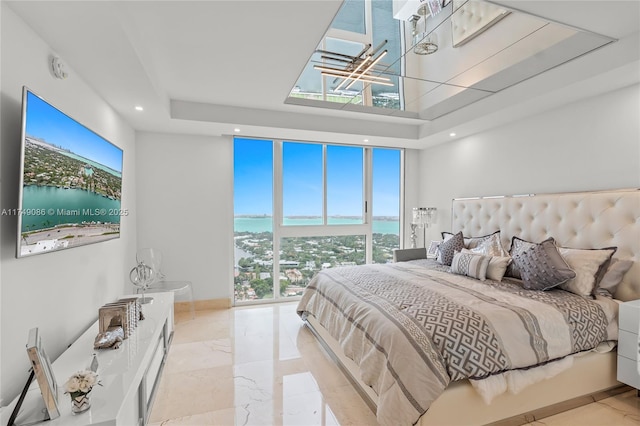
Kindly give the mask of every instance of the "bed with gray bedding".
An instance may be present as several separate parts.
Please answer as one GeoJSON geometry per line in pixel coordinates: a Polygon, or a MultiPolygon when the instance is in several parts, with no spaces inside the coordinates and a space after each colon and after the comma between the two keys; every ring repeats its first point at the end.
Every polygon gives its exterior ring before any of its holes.
{"type": "Polygon", "coordinates": [[[609,325],[616,322],[617,304],[608,298],[589,299],[563,290],[539,291],[527,290],[515,282],[482,281],[448,272],[449,268],[428,259],[390,264],[364,265],[323,270],[309,284],[296,310],[303,319],[310,314],[338,341],[344,354],[359,366],[361,380],[377,394],[377,418],[381,425],[408,425],[415,424],[450,383],[466,379],[482,379],[501,372],[538,366],[574,353],[591,350],[604,341],[617,338],[609,325]]]}

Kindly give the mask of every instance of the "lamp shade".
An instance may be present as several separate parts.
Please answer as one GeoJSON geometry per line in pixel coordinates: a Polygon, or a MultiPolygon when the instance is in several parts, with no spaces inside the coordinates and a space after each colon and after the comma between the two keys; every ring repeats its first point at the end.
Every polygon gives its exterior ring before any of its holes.
{"type": "Polygon", "coordinates": [[[436,223],[437,215],[437,208],[433,207],[415,207],[412,211],[412,224],[416,225],[420,227],[428,227],[432,224],[436,223]]]}

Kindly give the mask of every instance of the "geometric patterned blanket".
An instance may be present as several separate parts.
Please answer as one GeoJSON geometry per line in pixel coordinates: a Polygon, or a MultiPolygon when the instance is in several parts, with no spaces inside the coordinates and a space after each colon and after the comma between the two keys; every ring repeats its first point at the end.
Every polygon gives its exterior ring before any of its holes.
{"type": "Polygon", "coordinates": [[[327,269],[318,273],[307,287],[297,308],[300,316],[312,315],[340,344],[345,354],[360,367],[361,379],[378,394],[376,415],[379,423],[385,425],[413,425],[450,382],[469,378],[480,379],[509,370],[530,368],[582,351],[592,349],[607,338],[607,327],[613,316],[602,303],[561,290],[543,291],[527,290],[514,283],[477,280],[449,273],[442,268],[424,261],[365,265],[327,269]]]}

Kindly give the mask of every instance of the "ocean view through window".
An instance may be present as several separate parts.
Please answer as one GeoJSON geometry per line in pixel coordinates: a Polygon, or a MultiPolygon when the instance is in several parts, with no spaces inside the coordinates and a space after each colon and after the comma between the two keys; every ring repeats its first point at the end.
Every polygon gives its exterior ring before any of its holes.
{"type": "Polygon", "coordinates": [[[315,273],[322,269],[371,263],[383,263],[391,261],[393,248],[399,248],[402,150],[274,140],[250,139],[236,137],[234,141],[234,242],[235,252],[234,295],[236,304],[300,296],[315,273]]]}

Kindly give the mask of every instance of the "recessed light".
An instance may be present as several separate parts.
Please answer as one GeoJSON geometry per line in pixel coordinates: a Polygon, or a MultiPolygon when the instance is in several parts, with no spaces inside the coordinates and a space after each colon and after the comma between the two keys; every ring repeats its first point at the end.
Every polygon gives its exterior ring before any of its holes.
{"type": "Polygon", "coordinates": [[[138,111],[143,111],[143,107],[138,105],[139,106],[135,106],[135,110],[138,111]]]}
{"type": "Polygon", "coordinates": [[[239,133],[240,131],[240,129],[238,128],[234,128],[234,132],[239,133]]]}
{"type": "Polygon", "coordinates": [[[369,142],[369,139],[364,139],[365,144],[367,142],[369,142]]]}
{"type": "Polygon", "coordinates": [[[456,135],[457,134],[453,132],[448,135],[451,137],[455,137],[456,135]]]}

